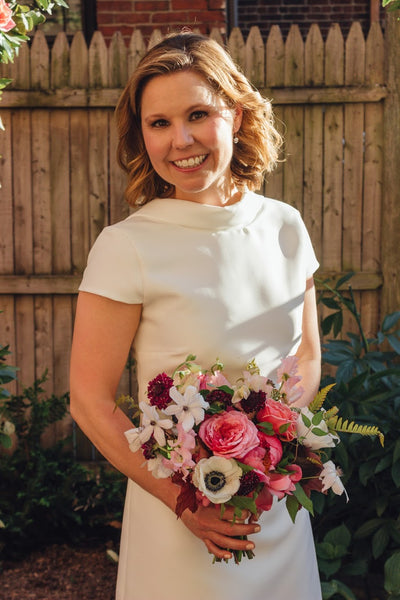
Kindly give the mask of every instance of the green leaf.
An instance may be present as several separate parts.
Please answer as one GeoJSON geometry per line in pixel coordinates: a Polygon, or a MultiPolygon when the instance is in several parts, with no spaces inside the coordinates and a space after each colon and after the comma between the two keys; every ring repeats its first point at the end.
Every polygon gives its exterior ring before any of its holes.
{"type": "Polygon", "coordinates": [[[393,349],[397,354],[400,354],[400,340],[397,335],[393,334],[390,334],[386,336],[389,343],[393,349]]]}
{"type": "Polygon", "coordinates": [[[312,420],[312,424],[316,426],[318,426],[321,422],[323,419],[324,414],[322,413],[324,412],[320,411],[313,416],[312,420]]]}
{"type": "Polygon", "coordinates": [[[304,424],[307,428],[311,426],[311,421],[305,414],[301,413],[301,417],[304,424]]]}
{"type": "Polygon", "coordinates": [[[256,505],[254,499],[247,496],[233,496],[226,504],[231,505],[241,510],[248,510],[254,514],[258,513],[256,505]]]}
{"type": "Polygon", "coordinates": [[[386,316],[385,317],[382,324],[382,332],[385,333],[389,332],[398,322],[400,319],[400,311],[396,311],[386,316]]]}
{"type": "Polygon", "coordinates": [[[311,432],[317,436],[321,437],[327,435],[327,432],[322,430],[323,429],[316,428],[318,427],[313,427],[311,432]]]}
{"type": "Polygon", "coordinates": [[[340,310],[340,305],[338,302],[338,301],[331,297],[322,297],[321,299],[321,303],[323,304],[327,307],[333,310],[340,310]]]}
{"type": "Polygon", "coordinates": [[[295,523],[295,521],[298,511],[300,504],[297,499],[293,496],[287,496],[286,499],[286,507],[288,511],[290,517],[293,523],[295,523]]]}
{"type": "Polygon", "coordinates": [[[372,539],[372,552],[375,559],[379,558],[383,553],[387,546],[389,542],[390,537],[386,527],[384,526],[377,530],[374,535],[372,539]]]}
{"type": "Polygon", "coordinates": [[[12,440],[10,436],[1,432],[0,433],[0,446],[4,446],[2,447],[7,449],[12,447],[12,440]]]}
{"type": "Polygon", "coordinates": [[[397,441],[396,439],[395,446],[393,452],[393,463],[398,462],[396,461],[400,460],[400,439],[398,439],[397,441]]]}
{"type": "Polygon", "coordinates": [[[357,600],[352,591],[343,583],[337,580],[333,580],[328,582],[322,582],[321,585],[323,600],[327,600],[336,594],[338,594],[346,600],[357,600]]]}
{"type": "Polygon", "coordinates": [[[319,558],[318,561],[318,567],[321,572],[327,577],[329,577],[335,573],[340,569],[341,565],[341,561],[340,559],[332,560],[324,560],[319,558]]]}
{"type": "Polygon", "coordinates": [[[354,272],[350,272],[338,279],[335,286],[335,290],[337,290],[340,288],[348,281],[354,276],[354,272]]]}
{"type": "Polygon", "coordinates": [[[400,595],[400,552],[396,552],[385,562],[384,569],[384,587],[386,591],[390,594],[395,595],[395,594],[400,595]]]}
{"type": "Polygon", "coordinates": [[[296,486],[295,491],[294,489],[293,494],[301,505],[307,510],[309,511],[311,515],[314,515],[313,508],[313,504],[311,500],[306,494],[300,484],[301,483],[297,483],[296,486]]]}
{"type": "Polygon", "coordinates": [[[347,548],[351,541],[351,535],[349,529],[343,524],[329,531],[324,537],[324,541],[331,543],[335,546],[347,548]]]}
{"type": "Polygon", "coordinates": [[[400,488],[400,461],[398,461],[394,464],[393,465],[391,471],[391,475],[394,482],[397,488],[400,488]]]}

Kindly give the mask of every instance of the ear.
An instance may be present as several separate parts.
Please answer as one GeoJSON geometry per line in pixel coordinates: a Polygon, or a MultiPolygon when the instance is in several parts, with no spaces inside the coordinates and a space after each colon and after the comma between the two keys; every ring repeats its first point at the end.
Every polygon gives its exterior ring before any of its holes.
{"type": "Polygon", "coordinates": [[[241,126],[243,115],[243,110],[241,106],[237,105],[234,110],[233,131],[234,133],[238,132],[241,126]]]}

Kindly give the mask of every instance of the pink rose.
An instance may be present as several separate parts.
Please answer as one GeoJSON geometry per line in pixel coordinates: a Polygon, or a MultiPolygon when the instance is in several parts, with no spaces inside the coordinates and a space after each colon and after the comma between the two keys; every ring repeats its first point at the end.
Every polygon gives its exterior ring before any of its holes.
{"type": "Polygon", "coordinates": [[[274,468],[280,461],[282,457],[283,451],[282,443],[276,436],[268,435],[261,431],[259,431],[258,436],[262,447],[267,450],[271,466],[274,468]]]}
{"type": "Polygon", "coordinates": [[[273,495],[281,499],[286,495],[292,495],[292,492],[295,490],[296,484],[302,478],[302,469],[297,465],[294,464],[287,467],[287,470],[292,472],[286,474],[278,473],[270,473],[268,479],[256,500],[256,504],[257,508],[267,511],[271,508],[273,500],[273,495]]]}
{"type": "Polygon", "coordinates": [[[214,415],[202,423],[199,430],[199,436],[207,446],[212,451],[214,455],[228,458],[241,458],[251,450],[259,445],[258,432],[256,426],[247,417],[243,412],[233,410],[233,411],[219,413],[214,415]]]}
{"type": "Polygon", "coordinates": [[[284,440],[289,441],[293,440],[296,436],[296,431],[297,413],[284,404],[283,404],[278,401],[268,398],[265,402],[265,406],[257,414],[257,418],[258,422],[268,422],[272,424],[274,433],[284,440]]]}
{"type": "Polygon", "coordinates": [[[11,9],[8,4],[4,0],[0,0],[0,31],[7,32],[14,28],[16,24],[15,23],[12,18],[13,13],[11,9]]]}

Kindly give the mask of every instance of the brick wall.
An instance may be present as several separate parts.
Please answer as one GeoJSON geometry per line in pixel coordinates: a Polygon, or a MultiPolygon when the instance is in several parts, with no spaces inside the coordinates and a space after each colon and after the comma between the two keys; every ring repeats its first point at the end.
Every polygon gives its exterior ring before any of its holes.
{"type": "Polygon", "coordinates": [[[140,29],[145,36],[149,36],[154,29],[158,28],[164,33],[178,31],[185,26],[198,29],[204,33],[209,33],[213,27],[218,27],[224,34],[226,27],[225,0],[112,0],[97,0],[97,27],[103,34],[106,40],[109,40],[115,31],[121,31],[127,41],[135,29],[140,29]]]}
{"type": "MultiPolygon", "coordinates": [[[[238,23],[244,34],[247,35],[252,25],[257,24],[264,39],[268,35],[271,25],[278,24],[284,36],[288,33],[291,24],[295,23],[300,26],[301,33],[305,37],[312,23],[318,23],[322,34],[325,38],[331,24],[336,22],[340,23],[343,34],[347,34],[352,23],[357,20],[361,23],[364,33],[368,32],[370,24],[370,0],[273,0],[238,0],[238,23]]],[[[382,17],[383,23],[383,10],[382,17]]]]}

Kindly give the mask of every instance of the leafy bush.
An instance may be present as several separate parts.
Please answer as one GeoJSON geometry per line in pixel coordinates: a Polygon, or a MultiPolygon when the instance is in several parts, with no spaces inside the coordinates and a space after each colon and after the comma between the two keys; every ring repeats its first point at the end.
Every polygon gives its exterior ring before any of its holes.
{"type": "Polygon", "coordinates": [[[68,445],[68,440],[64,439],[49,447],[42,446],[42,435],[47,427],[63,418],[67,413],[68,395],[46,397],[42,386],[46,378],[45,374],[30,387],[24,389],[21,395],[11,396],[3,401],[4,407],[15,426],[18,447],[10,454],[0,454],[0,521],[2,525],[0,532],[0,558],[17,558],[33,549],[50,543],[63,542],[77,543],[94,539],[111,539],[120,533],[109,524],[120,520],[126,479],[109,468],[99,467],[96,472],[76,462],[68,445]]]}
{"type": "Polygon", "coordinates": [[[332,288],[327,284],[319,300],[333,311],[322,323],[322,332],[328,336],[333,329],[335,338],[342,332],[344,309],[350,313],[355,321],[357,333],[348,333],[339,339],[330,339],[323,345],[323,363],[336,367],[335,378],[326,375],[321,385],[337,381],[329,396],[326,404],[338,405],[342,416],[360,423],[376,425],[385,434],[385,444],[382,448],[375,440],[355,435],[341,435],[342,442],[334,451],[335,460],[344,470],[343,480],[351,501],[319,495],[313,499],[317,514],[314,523],[314,532],[325,598],[355,598],[342,582],[364,581],[367,586],[372,580],[377,589],[385,589],[390,600],[400,600],[400,393],[400,310],[384,318],[380,330],[374,338],[367,338],[363,330],[351,287],[343,294],[339,289],[348,278],[344,278],[332,288]]]}
{"type": "Polygon", "coordinates": [[[9,350],[9,346],[0,346],[0,447],[10,448],[12,444],[11,436],[14,431],[14,427],[12,423],[9,419],[4,401],[10,398],[11,393],[3,386],[15,380],[17,376],[17,368],[6,364],[6,357],[10,354],[9,350]]]}

